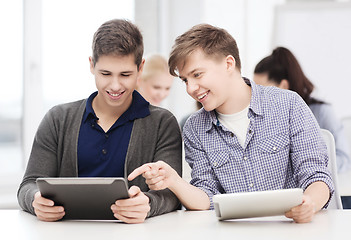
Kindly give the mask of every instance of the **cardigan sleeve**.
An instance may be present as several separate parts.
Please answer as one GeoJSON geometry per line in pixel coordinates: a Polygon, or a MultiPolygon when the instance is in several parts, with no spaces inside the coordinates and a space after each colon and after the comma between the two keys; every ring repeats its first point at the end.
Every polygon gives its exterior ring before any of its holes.
{"type": "Polygon", "coordinates": [[[57,173],[57,161],[56,163],[57,155],[57,140],[56,132],[54,128],[53,119],[50,110],[45,116],[41,122],[36,133],[33,143],[31,152],[25,173],[17,194],[18,202],[22,209],[31,213],[34,214],[34,210],[32,204],[34,198],[34,194],[39,191],[36,185],[36,178],[41,177],[55,176],[57,173]]]}
{"type": "Polygon", "coordinates": [[[77,156],[76,151],[80,124],[85,107],[86,101],[84,100],[58,105],[48,111],[42,120],[36,132],[26,170],[24,176],[17,193],[18,202],[22,209],[35,215],[32,204],[35,194],[38,190],[36,183],[36,179],[39,177],[73,177],[77,176],[77,156]]]}

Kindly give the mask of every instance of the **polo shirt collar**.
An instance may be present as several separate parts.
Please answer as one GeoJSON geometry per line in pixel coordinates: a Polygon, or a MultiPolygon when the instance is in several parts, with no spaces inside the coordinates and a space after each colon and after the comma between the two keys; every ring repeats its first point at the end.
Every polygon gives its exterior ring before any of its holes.
{"type": "Polygon", "coordinates": [[[86,122],[88,119],[93,118],[91,119],[96,119],[96,120],[98,119],[92,107],[92,102],[93,100],[96,96],[98,92],[97,91],[93,93],[89,96],[89,97],[86,102],[86,107],[85,112],[83,116],[83,122],[86,122]]]}
{"type": "Polygon", "coordinates": [[[122,114],[122,116],[125,115],[125,116],[128,120],[132,121],[139,118],[143,118],[149,115],[150,115],[149,104],[149,102],[144,99],[140,94],[140,93],[135,90],[134,90],[133,94],[133,98],[131,106],[128,108],[126,112],[122,114]]]}

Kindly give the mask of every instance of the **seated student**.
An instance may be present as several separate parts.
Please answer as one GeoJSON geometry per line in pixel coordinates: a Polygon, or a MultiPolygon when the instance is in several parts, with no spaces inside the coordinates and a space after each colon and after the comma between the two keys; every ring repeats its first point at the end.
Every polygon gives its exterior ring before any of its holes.
{"type": "Polygon", "coordinates": [[[328,104],[311,96],[314,86],[310,80],[305,75],[299,63],[291,51],[283,47],[278,47],[273,50],[272,54],[262,59],[256,66],[254,72],[254,81],[258,84],[266,86],[275,86],[284,89],[288,89],[297,92],[303,99],[310,108],[321,128],[329,130],[333,135],[335,139],[336,149],[336,153],[338,172],[344,172],[351,168],[351,161],[348,149],[348,143],[343,131],[343,127],[340,121],[336,117],[330,104],[328,104]]]}
{"type": "Polygon", "coordinates": [[[186,123],[183,131],[186,159],[192,169],[192,179],[189,183],[182,179],[173,168],[163,161],[144,165],[133,171],[128,177],[129,181],[142,173],[151,189],[161,189],[168,188],[174,192],[187,209],[198,210],[213,209],[212,197],[216,194],[257,191],[292,188],[298,187],[304,189],[303,203],[287,212],[286,216],[300,223],[311,221],[315,213],[327,205],[334,190],[331,176],[327,168],[328,157],[326,147],[313,114],[297,93],[276,88],[263,87],[241,76],[241,66],[238,49],[235,40],[226,30],[206,24],[201,24],[195,26],[177,38],[170,54],[169,67],[172,74],[179,77],[185,82],[188,94],[201,103],[203,108],[191,116],[186,123]]]}
{"type": "Polygon", "coordinates": [[[154,54],[147,57],[145,61],[143,72],[138,82],[137,87],[138,92],[151,104],[156,106],[160,106],[161,102],[169,95],[171,86],[172,86],[174,77],[168,72],[168,67],[167,60],[162,56],[158,54],[154,54]]]}
{"type": "MultiPolygon", "coordinates": [[[[46,114],[37,131],[26,171],[18,192],[18,200],[20,205],[24,210],[36,215],[42,221],[54,221],[59,220],[66,214],[63,206],[54,206],[54,201],[42,197],[38,190],[35,182],[38,177],[125,177],[142,164],[162,160],[168,162],[180,175],[182,166],[181,158],[182,146],[180,130],[176,119],[169,111],[150,105],[135,89],[137,81],[142,72],[144,62],[142,58],[143,52],[143,38],[138,28],[129,21],[116,19],[106,22],[100,26],[94,35],[92,47],[93,56],[89,58],[91,72],[95,77],[97,91],[91,94],[88,99],[55,106],[46,114]]],[[[180,202],[170,190],[150,191],[143,178],[141,177],[129,183],[129,199],[119,200],[111,205],[111,210],[116,218],[127,223],[139,223],[144,221],[146,217],[158,215],[172,211],[180,207],[180,202]]]]}

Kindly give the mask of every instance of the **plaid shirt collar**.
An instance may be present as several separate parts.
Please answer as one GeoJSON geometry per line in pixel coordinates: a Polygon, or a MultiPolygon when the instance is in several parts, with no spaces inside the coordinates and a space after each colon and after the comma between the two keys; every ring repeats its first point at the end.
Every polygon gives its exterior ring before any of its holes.
{"type": "MultiPolygon", "coordinates": [[[[243,77],[243,79],[247,85],[251,87],[252,89],[252,93],[249,108],[248,116],[249,118],[254,115],[252,114],[259,115],[263,115],[263,113],[261,105],[260,95],[261,93],[257,90],[257,86],[255,82],[247,78],[243,77]]],[[[217,126],[217,127],[222,125],[218,119],[217,112],[214,110],[211,111],[206,113],[210,116],[209,117],[210,121],[206,121],[205,131],[207,132],[211,130],[213,127],[217,126]]]]}

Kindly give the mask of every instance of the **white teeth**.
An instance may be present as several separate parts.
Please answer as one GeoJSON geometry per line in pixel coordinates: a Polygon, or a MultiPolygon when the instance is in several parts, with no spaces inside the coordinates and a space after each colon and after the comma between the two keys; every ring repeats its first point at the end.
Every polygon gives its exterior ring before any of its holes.
{"type": "Polygon", "coordinates": [[[200,99],[200,100],[204,98],[208,93],[207,91],[206,93],[205,93],[202,95],[197,98],[200,99]]]}
{"type": "Polygon", "coordinates": [[[116,97],[122,94],[117,94],[109,93],[111,96],[116,97]]]}

